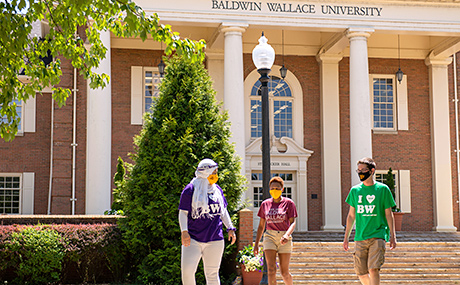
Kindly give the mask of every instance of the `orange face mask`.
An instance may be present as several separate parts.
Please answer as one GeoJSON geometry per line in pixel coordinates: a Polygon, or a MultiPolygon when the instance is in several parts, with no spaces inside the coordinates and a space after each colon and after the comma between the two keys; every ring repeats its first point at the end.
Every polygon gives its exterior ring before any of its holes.
{"type": "Polygon", "coordinates": [[[217,174],[212,174],[207,177],[208,181],[211,185],[216,183],[218,181],[218,177],[217,174]]]}
{"type": "Polygon", "coordinates": [[[276,200],[277,199],[281,196],[282,192],[283,191],[276,189],[272,189],[274,190],[270,190],[270,194],[272,197],[272,198],[276,200]]]}

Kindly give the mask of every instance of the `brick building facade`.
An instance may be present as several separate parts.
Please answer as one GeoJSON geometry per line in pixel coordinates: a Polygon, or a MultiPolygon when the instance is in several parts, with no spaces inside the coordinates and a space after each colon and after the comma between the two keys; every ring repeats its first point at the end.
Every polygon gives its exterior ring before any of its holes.
{"type": "MultiPolygon", "coordinates": [[[[213,80],[218,99],[229,113],[232,126],[243,126],[234,132],[233,139],[244,166],[243,172],[249,181],[245,196],[256,211],[260,200],[260,136],[258,132],[256,86],[258,76],[250,54],[263,30],[276,52],[275,64],[272,70],[272,79],[286,93],[278,93],[274,84],[272,100],[272,172],[286,177],[289,196],[293,198],[300,210],[298,230],[342,230],[349,207],[344,202],[351,185],[356,183],[355,162],[360,151],[376,159],[379,178],[392,167],[397,183],[397,204],[405,213],[403,231],[454,231],[460,228],[457,156],[457,140],[456,93],[460,61],[456,55],[460,49],[460,22],[456,16],[460,11],[460,4],[456,1],[392,1],[375,1],[370,5],[360,1],[336,1],[329,7],[356,7],[381,9],[378,16],[324,14],[324,5],[315,1],[316,14],[296,14],[265,9],[267,1],[253,2],[254,10],[229,9],[229,1],[188,1],[178,0],[152,7],[148,1],[135,1],[148,12],[157,12],[162,20],[169,23],[184,36],[197,40],[203,38],[208,42],[206,65],[213,80]],[[391,113],[376,113],[376,106],[384,106],[376,99],[379,94],[391,94],[391,113]],[[366,105],[372,116],[362,127],[351,110],[364,110],[366,105]],[[288,69],[288,76],[282,81],[278,70],[284,64],[288,69]],[[367,102],[354,101],[359,92],[367,92],[367,102]],[[400,84],[394,75],[399,67],[405,74],[400,84]],[[368,64],[363,75],[359,61],[361,55],[368,64]],[[389,117],[392,123],[390,127],[379,127],[380,120],[386,123],[389,117]],[[353,44],[353,39],[359,39],[366,49],[353,44]],[[378,94],[382,85],[392,91],[378,94]],[[287,115],[279,122],[275,117],[283,112],[287,115]],[[288,129],[277,133],[277,127],[288,129]],[[447,114],[441,107],[447,104],[447,114]],[[361,83],[357,84],[353,78],[359,78],[361,83]]],[[[65,61],[61,85],[75,89],[75,97],[69,98],[64,107],[59,108],[51,99],[50,93],[45,93],[24,104],[23,127],[20,134],[11,142],[0,141],[0,176],[4,183],[4,202],[0,201],[0,210],[8,214],[98,214],[109,208],[112,183],[118,157],[128,160],[128,153],[133,150],[133,138],[142,128],[142,114],[147,108],[158,80],[158,65],[162,53],[160,44],[150,40],[121,39],[108,35],[103,42],[111,48],[105,67],[111,76],[111,85],[99,93],[111,99],[106,105],[94,101],[99,95],[87,87],[87,82],[78,75],[74,81],[74,69],[65,61]],[[97,120],[90,110],[95,107],[107,117],[97,120]],[[90,154],[93,147],[105,149],[97,159],[90,154]],[[102,163],[97,172],[88,168],[94,165],[94,159],[102,163]],[[110,137],[95,130],[100,127],[110,131],[110,137]],[[91,203],[95,198],[102,199],[103,203],[91,203]],[[5,194],[10,190],[17,194],[5,194]]]]}

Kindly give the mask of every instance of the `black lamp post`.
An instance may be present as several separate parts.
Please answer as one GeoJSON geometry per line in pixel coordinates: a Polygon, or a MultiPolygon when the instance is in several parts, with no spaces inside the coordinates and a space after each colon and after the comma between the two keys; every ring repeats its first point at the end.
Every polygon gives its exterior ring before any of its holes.
{"type": "Polygon", "coordinates": [[[267,39],[262,31],[262,35],[259,40],[259,44],[254,49],[252,53],[253,61],[260,75],[259,81],[261,82],[262,110],[262,153],[263,199],[269,198],[270,163],[270,145],[269,122],[269,107],[268,88],[269,74],[275,58],[275,53],[273,48],[267,43],[267,39]]]}
{"type": "MultiPolygon", "coordinates": [[[[264,200],[270,197],[269,192],[270,170],[270,145],[269,122],[269,107],[268,88],[269,74],[275,58],[275,53],[273,48],[267,43],[267,39],[262,31],[262,35],[259,40],[259,44],[255,47],[252,53],[252,59],[260,75],[259,81],[261,82],[262,110],[262,167],[263,189],[263,198],[264,200]]],[[[268,284],[266,261],[264,255],[264,261],[263,276],[260,284],[268,284]]]]}

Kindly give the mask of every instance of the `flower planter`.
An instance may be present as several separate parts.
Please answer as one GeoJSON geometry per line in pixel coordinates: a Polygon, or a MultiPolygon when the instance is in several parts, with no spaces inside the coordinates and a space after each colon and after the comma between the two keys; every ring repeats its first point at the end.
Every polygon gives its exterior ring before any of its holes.
{"type": "Polygon", "coordinates": [[[256,271],[251,271],[249,272],[245,271],[244,264],[242,267],[242,271],[243,285],[259,285],[260,282],[262,278],[262,272],[256,271]]]}
{"type": "Polygon", "coordinates": [[[398,212],[393,212],[394,219],[395,225],[395,231],[401,231],[402,225],[402,221],[404,213],[398,212]]]}

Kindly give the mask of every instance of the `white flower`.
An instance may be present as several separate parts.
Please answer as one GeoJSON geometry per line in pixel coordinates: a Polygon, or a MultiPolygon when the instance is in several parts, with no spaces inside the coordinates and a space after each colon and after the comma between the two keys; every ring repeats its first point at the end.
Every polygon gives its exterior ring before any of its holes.
{"type": "Polygon", "coordinates": [[[244,267],[245,265],[245,271],[249,272],[258,270],[259,271],[261,270],[263,266],[262,263],[262,257],[258,255],[259,256],[248,257],[250,256],[242,256],[244,267]]]}

